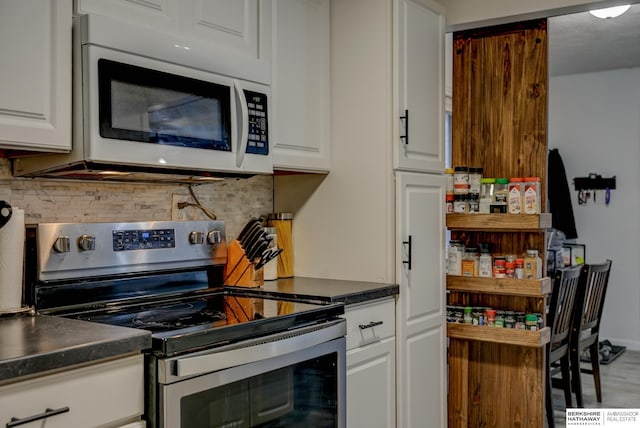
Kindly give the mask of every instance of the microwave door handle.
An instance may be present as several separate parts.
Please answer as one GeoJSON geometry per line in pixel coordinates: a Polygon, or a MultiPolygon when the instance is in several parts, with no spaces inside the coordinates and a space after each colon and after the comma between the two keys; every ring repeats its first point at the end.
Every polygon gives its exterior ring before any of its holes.
{"type": "Polygon", "coordinates": [[[248,109],[246,98],[242,85],[238,80],[234,80],[233,84],[236,96],[236,108],[238,123],[238,127],[239,143],[237,144],[236,161],[236,166],[241,167],[247,147],[248,137],[248,128],[249,124],[248,109]]]}

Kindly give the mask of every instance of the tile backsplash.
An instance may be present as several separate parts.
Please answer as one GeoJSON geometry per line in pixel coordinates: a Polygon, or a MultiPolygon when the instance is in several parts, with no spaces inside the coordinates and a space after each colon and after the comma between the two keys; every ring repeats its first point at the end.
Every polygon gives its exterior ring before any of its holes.
{"type": "MultiPolygon", "coordinates": [[[[5,200],[13,206],[25,209],[25,223],[66,222],[156,221],[175,219],[176,211],[172,212],[172,197],[177,194],[180,199],[195,203],[191,197],[187,185],[152,184],[144,183],[126,183],[14,178],[11,174],[10,160],[0,158],[0,199],[5,200]]],[[[213,211],[219,220],[224,220],[228,237],[232,238],[237,235],[246,221],[255,216],[263,216],[273,211],[273,178],[269,176],[255,176],[247,179],[236,179],[232,178],[213,183],[195,185],[193,190],[201,205],[213,211]]],[[[203,220],[208,218],[198,208],[190,206],[181,211],[185,220],[203,220]]]]}

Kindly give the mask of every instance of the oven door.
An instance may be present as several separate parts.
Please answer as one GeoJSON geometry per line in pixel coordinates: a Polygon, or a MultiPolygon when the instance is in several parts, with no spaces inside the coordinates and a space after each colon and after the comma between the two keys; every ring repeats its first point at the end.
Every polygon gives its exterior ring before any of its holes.
{"type": "Polygon", "coordinates": [[[209,360],[214,368],[224,361],[229,367],[168,384],[160,384],[158,393],[159,409],[158,427],[204,428],[219,427],[261,427],[306,426],[318,428],[346,426],[345,400],[345,378],[346,374],[344,320],[325,329],[317,330],[298,335],[293,332],[269,337],[267,342],[203,355],[178,357],[164,361],[158,368],[173,366],[173,371],[188,376],[194,371],[201,371],[209,360]],[[326,341],[327,330],[333,331],[336,337],[326,341]],[[195,362],[190,362],[189,358],[196,358],[195,362]]]}

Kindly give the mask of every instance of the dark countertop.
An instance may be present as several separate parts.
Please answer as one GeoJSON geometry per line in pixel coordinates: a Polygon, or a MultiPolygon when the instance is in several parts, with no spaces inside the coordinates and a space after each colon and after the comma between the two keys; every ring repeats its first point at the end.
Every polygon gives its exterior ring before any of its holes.
{"type": "Polygon", "coordinates": [[[43,372],[140,351],[151,346],[151,335],[148,331],[114,326],[53,316],[40,315],[34,316],[25,315],[0,319],[0,383],[43,372]]]}
{"type": "Polygon", "coordinates": [[[347,305],[365,302],[367,301],[399,294],[399,286],[395,284],[389,284],[359,281],[353,281],[299,277],[266,281],[260,289],[265,293],[277,297],[292,299],[312,300],[326,302],[341,302],[347,305]]]}

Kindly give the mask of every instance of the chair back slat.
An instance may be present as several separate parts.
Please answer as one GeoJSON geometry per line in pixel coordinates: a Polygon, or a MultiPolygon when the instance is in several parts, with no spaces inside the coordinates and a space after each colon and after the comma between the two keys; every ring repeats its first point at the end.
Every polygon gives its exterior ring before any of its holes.
{"type": "Polygon", "coordinates": [[[555,276],[547,322],[551,327],[551,341],[552,347],[560,345],[568,342],[571,331],[577,292],[580,282],[581,267],[572,267],[558,270],[555,276]]]}
{"type": "Polygon", "coordinates": [[[580,332],[599,328],[610,271],[611,267],[611,261],[609,260],[604,263],[587,265],[588,269],[586,284],[586,289],[584,295],[584,301],[581,322],[580,332]]]}

